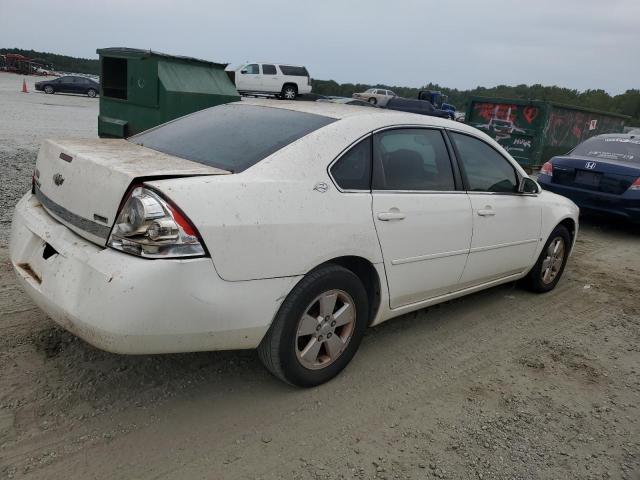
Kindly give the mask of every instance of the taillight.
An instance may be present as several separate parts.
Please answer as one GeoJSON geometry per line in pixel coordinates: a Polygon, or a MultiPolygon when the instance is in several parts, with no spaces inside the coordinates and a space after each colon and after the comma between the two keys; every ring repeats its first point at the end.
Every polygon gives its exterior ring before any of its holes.
{"type": "Polygon", "coordinates": [[[143,257],[150,258],[171,258],[204,256],[206,252],[197,230],[189,220],[176,206],[156,192],[143,186],[136,186],[130,192],[119,211],[117,219],[107,243],[112,248],[143,257]]]}
{"type": "Polygon", "coordinates": [[[547,162],[542,165],[542,166],[539,173],[543,175],[547,175],[552,176],[553,174],[553,166],[551,162],[547,162]]]}
{"type": "Polygon", "coordinates": [[[635,191],[640,190],[640,177],[633,182],[629,188],[629,190],[633,190],[635,191]]]}

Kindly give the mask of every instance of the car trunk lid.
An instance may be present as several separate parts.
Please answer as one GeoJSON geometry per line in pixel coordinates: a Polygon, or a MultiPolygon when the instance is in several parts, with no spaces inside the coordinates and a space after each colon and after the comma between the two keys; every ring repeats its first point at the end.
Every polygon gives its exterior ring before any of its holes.
{"type": "Polygon", "coordinates": [[[573,157],[565,156],[552,158],[553,168],[553,183],[594,191],[619,195],[625,192],[640,175],[640,166],[628,162],[608,160],[601,160],[597,158],[585,157],[573,157]]]}
{"type": "Polygon", "coordinates": [[[218,175],[230,172],[152,150],[121,139],[100,139],[96,140],[46,140],[39,151],[34,176],[34,189],[37,197],[45,209],[59,221],[84,238],[101,245],[105,245],[124,195],[134,182],[152,179],[204,175],[218,175]]]}

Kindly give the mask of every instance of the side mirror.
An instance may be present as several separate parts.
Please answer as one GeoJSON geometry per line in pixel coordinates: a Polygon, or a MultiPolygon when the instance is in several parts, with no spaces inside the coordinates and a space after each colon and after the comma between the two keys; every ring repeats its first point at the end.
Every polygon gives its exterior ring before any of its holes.
{"type": "Polygon", "coordinates": [[[246,74],[247,72],[247,70],[246,69],[242,69],[240,73],[242,74],[246,74]]]}
{"type": "Polygon", "coordinates": [[[536,194],[540,192],[540,188],[538,184],[532,179],[527,177],[520,178],[520,181],[518,187],[518,192],[524,194],[536,194]]]}

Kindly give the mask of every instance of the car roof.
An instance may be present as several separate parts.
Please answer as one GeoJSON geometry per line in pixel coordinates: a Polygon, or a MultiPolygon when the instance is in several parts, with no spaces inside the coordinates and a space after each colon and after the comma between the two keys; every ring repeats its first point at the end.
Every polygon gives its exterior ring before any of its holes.
{"type": "Polygon", "coordinates": [[[444,127],[473,134],[480,137],[487,137],[484,133],[477,129],[468,125],[448,119],[437,117],[379,108],[373,108],[366,106],[349,105],[333,102],[312,102],[277,100],[253,98],[242,98],[241,102],[245,104],[284,109],[329,117],[337,120],[348,119],[354,119],[358,117],[376,118],[381,127],[387,125],[420,125],[440,127],[444,127]]]}

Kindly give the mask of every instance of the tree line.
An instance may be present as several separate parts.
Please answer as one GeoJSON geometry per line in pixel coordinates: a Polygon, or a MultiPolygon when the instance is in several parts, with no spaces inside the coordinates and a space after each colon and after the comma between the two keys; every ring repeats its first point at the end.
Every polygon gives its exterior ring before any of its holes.
{"type": "MultiPolygon", "coordinates": [[[[417,98],[419,90],[437,90],[448,96],[448,101],[461,111],[465,110],[470,98],[476,96],[498,97],[550,101],[586,108],[627,115],[633,118],[626,124],[640,126],[640,89],[631,89],[621,94],[612,96],[602,89],[592,89],[583,91],[555,86],[544,86],[539,84],[510,86],[500,85],[490,88],[482,87],[466,90],[445,87],[430,83],[418,88],[372,84],[338,83],[332,80],[322,80],[312,79],[313,93],[324,95],[351,97],[353,93],[376,87],[392,90],[400,96],[408,98],[417,98]]],[[[45,52],[12,48],[1,48],[0,54],[17,53],[52,66],[55,70],[69,72],[99,75],[100,69],[99,60],[79,58],[45,52]]]]}
{"type": "Polygon", "coordinates": [[[544,86],[540,84],[511,86],[501,85],[489,88],[485,87],[478,87],[468,90],[462,90],[444,87],[437,84],[429,83],[420,88],[402,87],[379,84],[372,85],[366,84],[338,83],[332,80],[317,80],[313,79],[312,84],[314,93],[322,95],[331,95],[351,97],[354,92],[361,92],[369,88],[382,88],[391,90],[399,96],[409,98],[417,98],[419,90],[434,90],[439,91],[448,96],[448,103],[453,104],[459,111],[465,111],[470,98],[477,96],[549,101],[586,108],[627,115],[633,118],[626,123],[630,125],[640,126],[640,89],[630,89],[621,94],[612,96],[602,89],[591,89],[582,91],[554,86],[544,86]]]}

